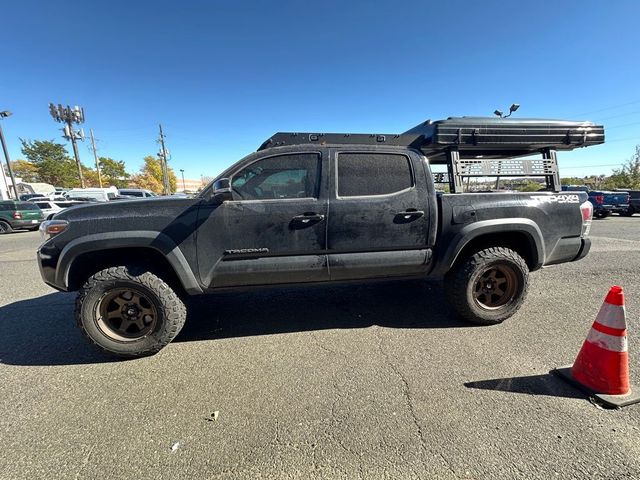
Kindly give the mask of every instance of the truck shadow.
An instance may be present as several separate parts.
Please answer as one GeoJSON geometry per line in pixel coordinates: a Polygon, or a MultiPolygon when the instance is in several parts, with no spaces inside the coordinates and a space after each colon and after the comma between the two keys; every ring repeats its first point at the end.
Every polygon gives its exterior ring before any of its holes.
{"type": "Polygon", "coordinates": [[[512,393],[517,393],[529,395],[538,395],[559,397],[566,398],[585,398],[586,396],[553,374],[545,374],[526,376],[494,379],[468,382],[463,385],[467,388],[498,391],[512,393]]]}
{"type": "MultiPolygon", "coordinates": [[[[457,319],[444,303],[441,285],[419,281],[405,281],[371,285],[302,287],[264,290],[240,293],[224,293],[191,299],[186,325],[174,342],[184,342],[329,329],[356,329],[376,325],[394,328],[447,328],[472,326],[457,319]]],[[[115,357],[104,353],[89,344],[75,324],[73,314],[75,293],[53,293],[37,298],[19,301],[0,307],[0,363],[15,365],[57,365],[98,363],[120,361],[115,357]]]]}

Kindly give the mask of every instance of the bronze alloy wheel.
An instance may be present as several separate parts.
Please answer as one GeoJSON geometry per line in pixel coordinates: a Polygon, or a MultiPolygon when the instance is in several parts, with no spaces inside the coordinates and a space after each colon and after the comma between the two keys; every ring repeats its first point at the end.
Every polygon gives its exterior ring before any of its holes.
{"type": "Polygon", "coordinates": [[[107,291],[96,304],[96,324],[103,334],[113,340],[121,342],[130,342],[138,340],[153,331],[158,319],[158,313],[154,305],[146,295],[135,289],[129,288],[118,288],[107,291]]]}
{"type": "Polygon", "coordinates": [[[473,294],[475,300],[480,307],[489,310],[494,310],[504,306],[513,300],[517,290],[517,277],[515,271],[508,265],[491,265],[483,271],[475,282],[473,294]]]}

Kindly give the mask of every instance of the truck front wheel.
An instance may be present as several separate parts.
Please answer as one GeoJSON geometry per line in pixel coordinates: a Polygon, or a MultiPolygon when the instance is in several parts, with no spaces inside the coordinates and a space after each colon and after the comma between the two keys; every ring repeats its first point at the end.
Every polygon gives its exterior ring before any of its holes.
{"type": "Polygon", "coordinates": [[[522,304],[527,294],[529,269],[521,256],[513,250],[502,247],[493,247],[479,251],[456,266],[445,278],[445,290],[449,303],[462,318],[473,323],[485,325],[497,324],[502,322],[516,313],[522,304]]]}
{"type": "Polygon", "coordinates": [[[161,278],[142,268],[121,266],[104,269],[89,278],[79,292],[76,302],[75,314],[77,323],[83,332],[94,344],[111,353],[122,356],[133,357],[155,354],[175,338],[183,326],[186,318],[186,308],[178,296],[161,278]]]}

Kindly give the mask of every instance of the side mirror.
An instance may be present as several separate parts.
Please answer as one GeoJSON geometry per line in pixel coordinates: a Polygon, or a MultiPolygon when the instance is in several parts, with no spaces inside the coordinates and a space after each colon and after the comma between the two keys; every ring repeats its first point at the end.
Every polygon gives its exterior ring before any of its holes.
{"type": "Polygon", "coordinates": [[[213,202],[218,203],[222,203],[225,201],[232,200],[232,191],[230,182],[229,178],[221,178],[214,183],[212,187],[212,193],[211,198],[213,202]]]}

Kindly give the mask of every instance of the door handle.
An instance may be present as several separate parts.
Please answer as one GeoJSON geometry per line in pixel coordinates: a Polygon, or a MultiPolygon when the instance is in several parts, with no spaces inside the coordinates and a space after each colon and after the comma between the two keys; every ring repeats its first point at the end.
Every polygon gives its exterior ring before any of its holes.
{"type": "Polygon", "coordinates": [[[320,214],[312,213],[304,213],[306,214],[294,216],[292,220],[297,223],[303,224],[307,224],[314,223],[324,220],[324,215],[320,214]]]}
{"type": "Polygon", "coordinates": [[[402,217],[404,220],[408,220],[414,218],[419,218],[423,216],[424,215],[424,211],[418,210],[411,208],[401,212],[399,212],[395,215],[398,217],[402,217]]]}

